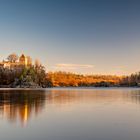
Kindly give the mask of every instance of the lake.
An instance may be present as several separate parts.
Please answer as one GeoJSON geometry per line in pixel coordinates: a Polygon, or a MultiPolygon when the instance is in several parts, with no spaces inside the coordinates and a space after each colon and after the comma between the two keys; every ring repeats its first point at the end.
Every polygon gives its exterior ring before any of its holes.
{"type": "Polygon", "coordinates": [[[140,140],[140,89],[136,88],[51,88],[53,89],[40,90],[2,89],[0,91],[0,140],[140,140]]]}

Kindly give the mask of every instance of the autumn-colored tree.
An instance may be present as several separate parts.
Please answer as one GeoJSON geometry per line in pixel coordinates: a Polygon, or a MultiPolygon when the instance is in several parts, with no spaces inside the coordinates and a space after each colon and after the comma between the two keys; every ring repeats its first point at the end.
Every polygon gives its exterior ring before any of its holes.
{"type": "Polygon", "coordinates": [[[120,82],[121,77],[117,76],[107,75],[83,75],[66,72],[62,72],[60,71],[58,72],[50,72],[49,71],[48,76],[52,81],[53,86],[68,87],[68,86],[72,87],[83,86],[114,86],[119,85],[119,80],[120,82]]]}

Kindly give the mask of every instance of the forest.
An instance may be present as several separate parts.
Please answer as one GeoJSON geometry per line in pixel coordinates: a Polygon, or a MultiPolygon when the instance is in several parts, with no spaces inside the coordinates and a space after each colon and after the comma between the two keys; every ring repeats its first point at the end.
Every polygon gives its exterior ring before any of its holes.
{"type": "Polygon", "coordinates": [[[38,66],[33,65],[33,66],[28,68],[24,67],[23,69],[19,70],[14,69],[2,68],[0,66],[0,87],[12,87],[14,88],[19,87],[24,88],[24,87],[28,88],[33,87],[33,88],[37,88],[44,87],[42,88],[51,87],[115,87],[139,87],[140,85],[140,71],[139,73],[131,74],[130,76],[126,76],[106,75],[88,75],[76,74],[68,72],[64,72],[60,71],[56,72],[49,72],[47,73],[45,69],[42,65],[38,66]]]}
{"type": "Polygon", "coordinates": [[[36,60],[34,64],[28,63],[31,65],[22,64],[17,61],[18,60],[18,56],[16,54],[12,54],[7,57],[8,61],[3,61],[5,62],[1,63],[0,70],[0,86],[1,88],[5,87],[16,88],[37,88],[56,87],[115,87],[139,87],[140,85],[140,72],[132,74],[128,76],[105,75],[89,75],[77,74],[69,72],[58,71],[54,72],[47,72],[45,68],[42,64],[37,61],[36,60]],[[6,63],[10,64],[10,68],[6,66],[5,68],[6,63]]]}
{"type": "Polygon", "coordinates": [[[120,83],[119,81],[120,86],[124,86],[135,87],[139,87],[140,85],[140,72],[132,74],[129,76],[125,76],[121,78],[120,83]]]}
{"type": "Polygon", "coordinates": [[[20,87],[18,88],[22,87],[24,88],[24,87],[28,88],[33,87],[33,88],[40,87],[47,87],[48,81],[46,78],[46,75],[45,68],[41,65],[37,67],[36,66],[32,66],[28,68],[26,67],[21,68],[23,69],[11,69],[0,67],[0,87],[8,87],[12,88],[13,86],[13,88],[20,87]]]}
{"type": "Polygon", "coordinates": [[[49,72],[47,75],[51,81],[52,85],[55,87],[87,87],[94,86],[96,87],[101,86],[105,87],[114,86],[118,86],[121,79],[122,78],[118,76],[106,75],[90,75],[74,74],[74,73],[58,71],[59,72],[49,72]]]}
{"type": "Polygon", "coordinates": [[[140,85],[140,72],[133,74],[132,74],[129,76],[125,76],[107,75],[90,75],[74,74],[74,73],[58,71],[59,72],[51,72],[47,73],[47,76],[50,82],[53,87],[139,87],[140,85]]]}

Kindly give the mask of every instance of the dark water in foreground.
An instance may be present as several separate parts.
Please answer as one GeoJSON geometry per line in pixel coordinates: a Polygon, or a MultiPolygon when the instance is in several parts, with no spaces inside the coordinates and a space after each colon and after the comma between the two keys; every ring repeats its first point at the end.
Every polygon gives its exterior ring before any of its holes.
{"type": "Polygon", "coordinates": [[[37,91],[35,90],[0,90],[0,140],[140,140],[140,89],[123,88],[115,89],[104,89],[50,89],[37,91]]]}

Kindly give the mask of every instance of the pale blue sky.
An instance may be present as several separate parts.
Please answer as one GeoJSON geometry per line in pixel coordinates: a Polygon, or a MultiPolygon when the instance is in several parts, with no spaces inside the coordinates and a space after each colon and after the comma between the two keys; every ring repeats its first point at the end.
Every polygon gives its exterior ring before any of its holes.
{"type": "Polygon", "coordinates": [[[107,74],[114,74],[121,75],[139,71],[140,69],[139,59],[140,45],[140,3],[136,0],[0,0],[0,53],[1,51],[0,59],[6,58],[7,55],[14,52],[18,54],[24,53],[31,56],[31,57],[40,59],[48,71],[60,70],[71,71],[80,73],[107,74]]]}

